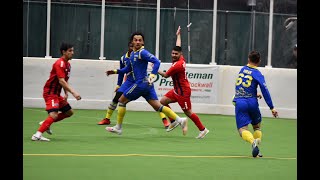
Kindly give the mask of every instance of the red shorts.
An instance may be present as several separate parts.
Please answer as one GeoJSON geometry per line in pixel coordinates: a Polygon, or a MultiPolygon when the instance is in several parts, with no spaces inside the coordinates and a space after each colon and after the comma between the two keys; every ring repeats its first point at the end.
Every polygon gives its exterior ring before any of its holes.
{"type": "Polygon", "coordinates": [[[57,112],[60,108],[64,107],[69,104],[64,98],[64,97],[56,95],[46,95],[48,96],[44,96],[44,98],[46,105],[46,111],[53,111],[57,110],[57,112]]]}
{"type": "Polygon", "coordinates": [[[165,96],[170,99],[174,102],[178,102],[178,103],[180,106],[182,110],[191,110],[191,103],[190,96],[181,96],[175,93],[173,88],[172,90],[171,90],[164,95],[165,96]]]}

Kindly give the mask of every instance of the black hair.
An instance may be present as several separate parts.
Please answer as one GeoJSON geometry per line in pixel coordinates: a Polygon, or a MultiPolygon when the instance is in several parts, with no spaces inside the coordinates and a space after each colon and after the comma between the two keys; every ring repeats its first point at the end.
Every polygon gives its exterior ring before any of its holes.
{"type": "Polygon", "coordinates": [[[182,48],[179,46],[175,46],[175,48],[174,46],[172,50],[180,52],[182,51],[182,48]]]}
{"type": "Polygon", "coordinates": [[[249,54],[248,58],[249,58],[251,62],[256,63],[258,63],[260,60],[260,53],[257,51],[251,51],[249,54]]]}
{"type": "Polygon", "coordinates": [[[72,44],[63,42],[60,47],[60,53],[63,54],[63,51],[66,51],[70,48],[74,47],[72,44]]]}
{"type": "Polygon", "coordinates": [[[139,32],[135,32],[131,35],[130,40],[132,42],[135,35],[139,35],[142,36],[143,41],[144,41],[144,37],[143,33],[139,32]]]}

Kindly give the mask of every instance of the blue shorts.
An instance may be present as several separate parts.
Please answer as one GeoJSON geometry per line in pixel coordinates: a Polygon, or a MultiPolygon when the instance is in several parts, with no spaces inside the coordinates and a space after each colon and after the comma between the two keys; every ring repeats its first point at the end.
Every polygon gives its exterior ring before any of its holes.
{"type": "Polygon", "coordinates": [[[120,87],[117,91],[118,92],[122,92],[122,93],[129,88],[134,84],[134,81],[126,80],[120,87]]]}
{"type": "Polygon", "coordinates": [[[261,122],[261,120],[262,120],[258,102],[257,99],[258,98],[244,98],[242,99],[238,98],[234,101],[236,102],[235,107],[236,122],[237,126],[238,129],[248,125],[249,124],[255,125],[261,122]]]}
{"type": "Polygon", "coordinates": [[[134,84],[124,91],[123,95],[128,99],[131,101],[135,100],[142,96],[143,97],[147,100],[145,101],[152,100],[158,100],[158,98],[154,88],[154,84],[150,85],[149,84],[148,82],[143,82],[136,84],[136,83],[134,84]]]}

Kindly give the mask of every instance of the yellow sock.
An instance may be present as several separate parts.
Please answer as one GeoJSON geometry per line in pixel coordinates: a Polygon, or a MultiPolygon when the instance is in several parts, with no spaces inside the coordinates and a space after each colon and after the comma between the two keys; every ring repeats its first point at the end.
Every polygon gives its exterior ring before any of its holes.
{"type": "Polygon", "coordinates": [[[262,135],[262,131],[260,130],[255,130],[253,134],[254,139],[255,139],[259,138],[261,141],[262,135]]]}
{"type": "Polygon", "coordinates": [[[106,118],[110,119],[112,115],[114,110],[110,109],[108,109],[106,114],[106,118]]]}
{"type": "Polygon", "coordinates": [[[162,112],[167,116],[170,118],[174,119],[175,120],[176,120],[180,117],[178,115],[169,108],[165,106],[163,106],[162,111],[160,112],[162,112]]]}
{"type": "Polygon", "coordinates": [[[162,119],[166,118],[166,115],[164,113],[160,112],[159,113],[159,114],[161,118],[162,119]]]}
{"type": "Polygon", "coordinates": [[[243,130],[245,131],[242,131],[242,139],[250,143],[251,145],[253,143],[254,139],[254,138],[251,132],[247,130],[243,130]]]}
{"type": "Polygon", "coordinates": [[[117,121],[117,125],[119,129],[121,129],[124,116],[125,116],[126,111],[126,107],[122,106],[119,106],[118,108],[117,121]]]}

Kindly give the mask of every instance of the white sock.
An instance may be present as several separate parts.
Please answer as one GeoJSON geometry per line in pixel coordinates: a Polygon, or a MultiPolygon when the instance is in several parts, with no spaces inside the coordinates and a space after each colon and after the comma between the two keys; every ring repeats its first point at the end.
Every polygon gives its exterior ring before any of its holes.
{"type": "Polygon", "coordinates": [[[37,131],[35,135],[37,137],[41,137],[42,135],[43,134],[39,131],[37,131]]]}
{"type": "Polygon", "coordinates": [[[122,128],[122,124],[116,124],[115,128],[119,130],[122,128]]]}

